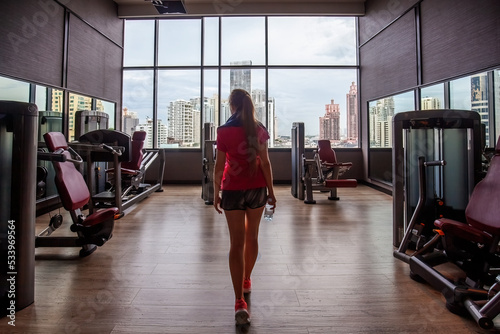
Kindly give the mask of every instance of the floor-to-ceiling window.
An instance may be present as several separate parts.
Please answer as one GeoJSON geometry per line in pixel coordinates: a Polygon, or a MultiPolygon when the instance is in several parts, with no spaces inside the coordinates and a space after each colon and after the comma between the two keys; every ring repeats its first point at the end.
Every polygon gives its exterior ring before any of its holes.
{"type": "Polygon", "coordinates": [[[123,131],[130,133],[138,129],[147,130],[150,134],[147,145],[168,148],[196,148],[201,146],[201,130],[206,122],[216,127],[224,123],[230,115],[227,98],[233,88],[243,88],[250,93],[254,102],[257,119],[263,123],[271,134],[270,147],[290,147],[290,131],[293,122],[305,122],[307,146],[315,146],[318,139],[329,139],[335,147],[357,147],[359,138],[359,119],[357,91],[357,65],[355,17],[283,17],[251,16],[247,17],[217,17],[146,20],[126,20],[125,27],[123,94],[123,131]]]}

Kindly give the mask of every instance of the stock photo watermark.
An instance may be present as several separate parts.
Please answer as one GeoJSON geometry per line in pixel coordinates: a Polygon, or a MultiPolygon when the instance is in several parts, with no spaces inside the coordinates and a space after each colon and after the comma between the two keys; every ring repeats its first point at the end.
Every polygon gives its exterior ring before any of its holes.
{"type": "Polygon", "coordinates": [[[8,220],[8,229],[7,264],[7,283],[8,289],[7,293],[8,301],[7,312],[8,324],[11,326],[15,326],[16,318],[16,280],[17,276],[16,257],[16,228],[14,220],[8,220]]]}
{"type": "MultiPolygon", "coordinates": [[[[36,38],[40,29],[45,27],[59,12],[63,11],[63,8],[56,2],[52,0],[40,0],[36,2],[40,9],[34,13],[31,17],[23,16],[19,19],[22,24],[20,29],[17,31],[12,31],[7,34],[8,39],[14,52],[18,53],[23,50],[25,46],[29,43],[31,39],[36,38]]],[[[71,2],[71,0],[62,0],[58,2],[62,5],[65,5],[71,2]]]]}

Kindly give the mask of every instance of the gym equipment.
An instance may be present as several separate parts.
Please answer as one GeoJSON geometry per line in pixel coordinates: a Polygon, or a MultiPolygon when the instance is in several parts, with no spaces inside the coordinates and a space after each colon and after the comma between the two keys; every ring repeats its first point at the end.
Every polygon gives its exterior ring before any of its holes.
{"type": "Polygon", "coordinates": [[[465,220],[459,221],[445,217],[435,220],[434,224],[448,261],[465,273],[465,277],[449,277],[443,273],[431,262],[421,255],[414,255],[409,258],[410,269],[414,277],[418,277],[424,280],[443,294],[446,300],[446,306],[452,312],[460,315],[469,313],[479,326],[487,330],[494,326],[493,320],[500,312],[500,287],[499,276],[500,256],[498,247],[500,240],[500,197],[500,137],[486,175],[475,187],[465,210],[465,220]]]}
{"type": "Polygon", "coordinates": [[[303,122],[292,122],[291,137],[292,141],[291,156],[292,176],[291,180],[292,186],[291,190],[292,196],[301,200],[304,200],[304,195],[303,170],[303,163],[302,158],[305,152],[305,131],[303,122]]]}
{"type": "Polygon", "coordinates": [[[0,101],[0,235],[0,314],[5,315],[9,308],[13,307],[17,310],[23,309],[34,302],[35,234],[36,183],[38,110],[35,104],[12,101],[0,101]],[[14,289],[7,279],[15,276],[14,289]]]}
{"type": "Polygon", "coordinates": [[[407,248],[415,246],[417,250],[433,237],[433,221],[442,214],[459,220],[463,220],[468,199],[474,186],[481,178],[481,122],[479,113],[469,111],[441,109],[441,110],[410,111],[396,114],[393,120],[393,245],[400,248],[400,254],[404,253],[407,248]],[[425,161],[446,161],[446,165],[434,164],[426,168],[425,172],[429,175],[425,180],[425,202],[421,202],[418,211],[416,208],[420,197],[419,190],[423,188],[419,183],[419,156],[425,161]],[[411,231],[404,244],[401,245],[404,235],[411,231]],[[416,210],[416,214],[410,227],[410,219],[416,210]]]}
{"type": "Polygon", "coordinates": [[[129,135],[119,131],[102,129],[92,131],[80,136],[79,141],[70,145],[85,158],[87,165],[87,175],[91,176],[86,180],[92,196],[88,206],[92,213],[95,207],[107,207],[114,206],[118,208],[121,216],[127,208],[147,197],[153,192],[163,192],[162,186],[165,163],[164,150],[160,149],[142,149],[146,134],[144,131],[140,131],[131,139],[129,135]],[[92,170],[96,161],[102,161],[113,162],[113,167],[108,173],[114,177],[109,181],[110,189],[97,193],[91,188],[94,183],[92,170]],[[148,172],[157,159],[158,170],[153,178],[154,184],[145,183],[148,172]],[[114,152],[118,151],[122,154],[112,154],[108,151],[102,149],[103,144],[113,148],[114,152]]]}
{"type": "Polygon", "coordinates": [[[352,187],[357,187],[357,180],[353,179],[339,179],[338,177],[342,175],[352,167],[352,162],[347,162],[341,163],[337,162],[336,155],[330,144],[330,140],[318,140],[318,148],[314,155],[313,159],[307,159],[303,154],[303,181],[305,188],[306,197],[303,203],[310,204],[315,204],[316,202],[313,198],[313,191],[330,191],[329,200],[339,200],[337,193],[337,188],[352,187]]]}
{"type": "MultiPolygon", "coordinates": [[[[159,150],[152,150],[143,148],[147,133],[144,131],[135,131],[132,136],[131,147],[131,160],[122,162],[120,169],[121,169],[122,183],[121,189],[126,189],[121,192],[122,201],[128,201],[139,194],[143,194],[145,196],[154,191],[159,192],[163,191],[161,188],[161,182],[159,182],[153,187],[149,184],[145,182],[146,171],[150,166],[159,156],[159,150]]],[[[115,168],[106,169],[106,174],[114,174],[115,168]]],[[[96,201],[99,201],[101,195],[97,195],[92,198],[96,201]]],[[[110,183],[111,187],[108,192],[113,190],[114,185],[110,183]]]]}
{"type": "MultiPolygon", "coordinates": [[[[95,130],[103,130],[108,129],[109,121],[109,115],[105,112],[93,110],[79,110],[75,112],[74,127],[74,139],[76,140],[88,133],[95,130]]],[[[95,192],[100,193],[106,190],[106,170],[108,165],[107,161],[96,160],[94,163],[93,175],[93,179],[95,183],[93,188],[95,192]]],[[[84,178],[88,179],[87,172],[88,168],[84,168],[83,171],[84,178]]],[[[85,161],[83,166],[86,165],[85,161]]]]}
{"type": "Polygon", "coordinates": [[[212,205],[214,199],[213,176],[215,164],[216,154],[216,141],[212,140],[205,140],[205,154],[203,160],[203,168],[202,191],[202,199],[204,200],[206,205],[212,205]]]}
{"type": "Polygon", "coordinates": [[[337,162],[335,153],[331,147],[329,140],[318,140],[318,151],[313,151],[314,155],[312,159],[306,158],[305,149],[305,136],[304,123],[300,122],[293,122],[291,131],[292,145],[291,153],[292,159],[292,187],[291,191],[292,195],[308,204],[315,204],[316,202],[313,198],[313,191],[330,191],[329,200],[338,200],[337,192],[337,188],[344,187],[357,187],[357,181],[354,179],[337,179],[352,167],[352,163],[341,163],[337,162]]]}
{"type": "MultiPolygon", "coordinates": [[[[38,141],[38,150],[44,152],[48,152],[42,135],[48,132],[62,132],[63,130],[62,113],[53,111],[39,111],[38,141]]],[[[58,196],[56,187],[54,183],[55,172],[52,164],[48,161],[38,160],[37,175],[37,185],[41,182],[45,183],[44,191],[43,194],[38,186],[37,188],[40,192],[37,191],[37,200],[55,197],[58,196]]]]}
{"type": "MultiPolygon", "coordinates": [[[[409,263],[411,256],[427,254],[428,253],[434,252],[435,248],[440,248],[437,244],[440,235],[434,234],[434,238],[429,233],[429,231],[424,231],[425,225],[430,226],[430,224],[416,224],[422,216],[421,213],[424,207],[425,203],[428,203],[426,195],[427,193],[426,167],[443,166],[447,164],[444,160],[438,161],[425,161],[425,157],[421,156],[418,159],[418,165],[419,197],[418,202],[409,222],[408,226],[398,249],[393,252],[393,256],[407,263],[409,263]],[[409,254],[406,252],[410,249],[414,249],[414,252],[409,254]]],[[[436,211],[445,203],[440,199],[434,200],[435,207],[430,213],[430,214],[436,217],[442,216],[442,214],[436,211]]],[[[443,254],[435,252],[433,255],[439,257],[443,254]]]]}
{"type": "Polygon", "coordinates": [[[202,182],[202,192],[201,196],[204,201],[206,205],[212,205],[214,197],[213,180],[213,174],[215,165],[216,153],[216,141],[212,139],[215,138],[215,128],[213,123],[204,123],[203,134],[202,157],[203,155],[202,164],[202,169],[203,173],[202,182]]]}
{"type": "Polygon", "coordinates": [[[75,112],[75,134],[74,138],[78,138],[83,135],[87,133],[95,130],[104,129],[108,129],[109,117],[107,113],[99,111],[93,110],[79,110],[75,112]]]}
{"type": "Polygon", "coordinates": [[[72,220],[71,231],[76,233],[77,237],[61,237],[51,236],[54,231],[62,225],[62,216],[56,214],[50,221],[49,226],[38,235],[35,240],[35,247],[81,247],[79,255],[83,257],[90,255],[100,246],[107,242],[112,236],[115,216],[119,213],[118,208],[109,208],[94,212],[87,216],[82,213],[82,208],[90,201],[90,194],[82,174],[75,167],[83,162],[82,158],[68,145],[63,134],[59,132],[50,132],[43,135],[50,154],[39,153],[39,158],[52,161],[56,173],[55,182],[63,207],[70,212],[72,220]]]}

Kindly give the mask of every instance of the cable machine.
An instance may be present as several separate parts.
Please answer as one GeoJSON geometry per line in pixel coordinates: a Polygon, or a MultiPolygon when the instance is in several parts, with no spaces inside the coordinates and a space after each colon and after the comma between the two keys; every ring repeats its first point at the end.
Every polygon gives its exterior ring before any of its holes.
{"type": "Polygon", "coordinates": [[[418,210],[418,217],[413,218],[415,233],[418,238],[424,238],[418,242],[425,243],[426,234],[432,235],[433,224],[434,220],[442,216],[463,220],[465,216],[465,210],[474,187],[481,178],[481,171],[482,135],[480,114],[470,111],[442,109],[436,110],[414,111],[399,113],[394,116],[393,124],[393,243],[397,248],[402,241],[413,214],[417,207],[420,197],[424,197],[425,201],[418,210]],[[442,164],[430,164],[425,170],[426,175],[425,194],[419,196],[419,156],[421,160],[430,162],[442,161],[442,164]]]}
{"type": "Polygon", "coordinates": [[[17,310],[23,309],[34,302],[35,246],[36,177],[37,155],[38,110],[36,104],[10,101],[0,101],[0,230],[0,261],[1,275],[0,282],[1,292],[0,296],[2,309],[0,314],[11,314],[17,310]]]}

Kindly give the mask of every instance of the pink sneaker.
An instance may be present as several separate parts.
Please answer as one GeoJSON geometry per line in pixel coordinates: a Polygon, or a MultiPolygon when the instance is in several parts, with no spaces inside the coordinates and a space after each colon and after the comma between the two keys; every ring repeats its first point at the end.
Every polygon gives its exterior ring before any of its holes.
{"type": "Polygon", "coordinates": [[[251,279],[249,278],[245,278],[243,282],[243,291],[246,295],[247,294],[251,292],[251,279]]]}
{"type": "Polygon", "coordinates": [[[240,298],[242,299],[237,299],[235,305],[235,322],[237,326],[240,325],[245,325],[250,323],[250,319],[247,304],[244,299],[240,298]]]}

